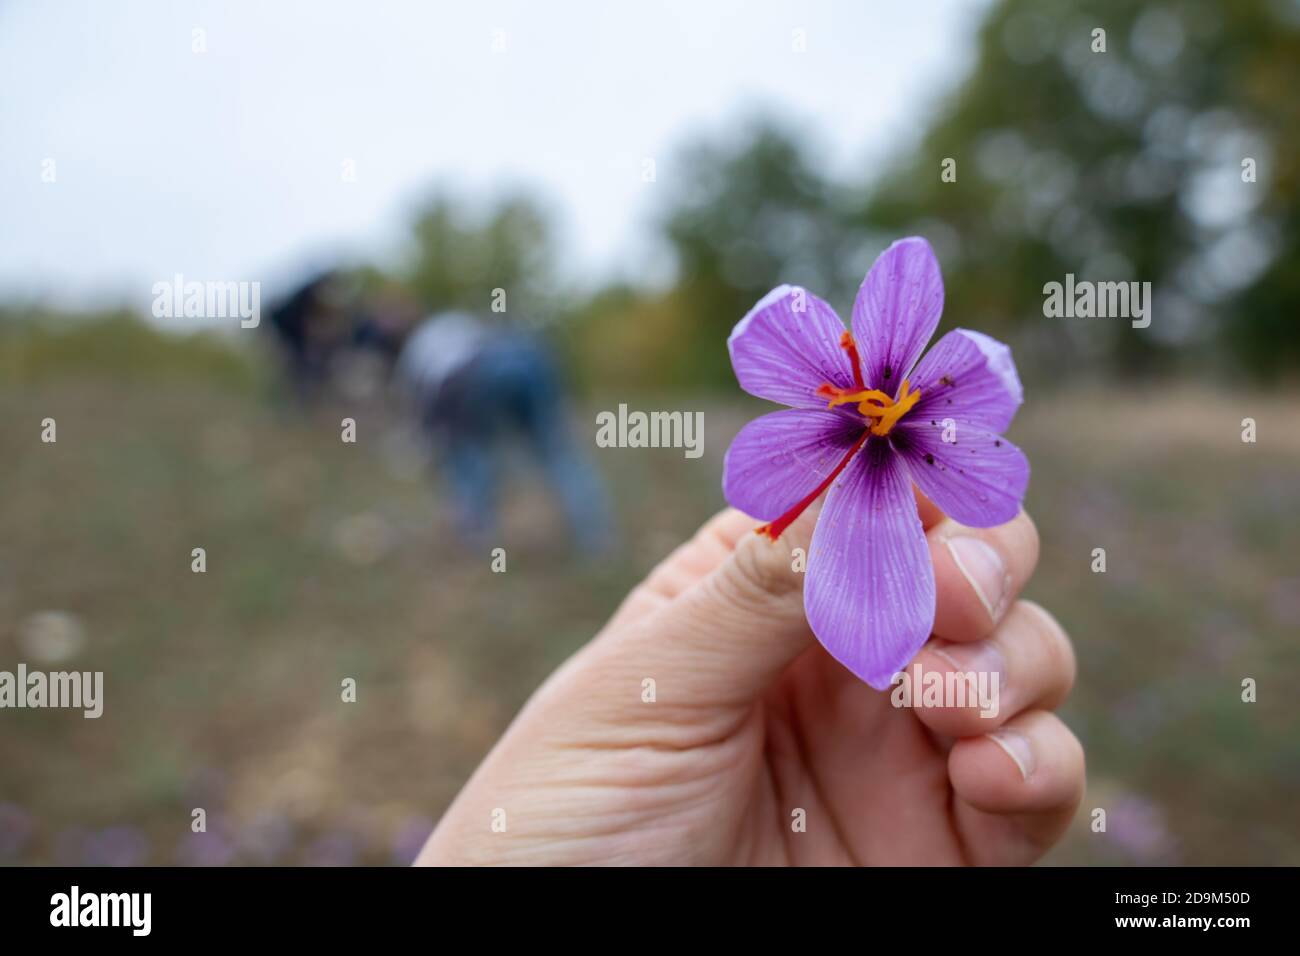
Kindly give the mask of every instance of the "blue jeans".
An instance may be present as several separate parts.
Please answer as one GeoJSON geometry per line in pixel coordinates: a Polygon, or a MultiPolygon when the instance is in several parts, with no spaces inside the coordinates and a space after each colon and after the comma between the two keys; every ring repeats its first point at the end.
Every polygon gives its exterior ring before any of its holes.
{"type": "Polygon", "coordinates": [[[503,465],[502,444],[508,440],[523,441],[559,500],[575,543],[586,552],[602,552],[613,542],[608,501],[603,482],[580,447],[573,442],[560,380],[555,365],[541,345],[525,337],[489,342],[476,357],[450,377],[426,410],[425,424],[433,431],[446,461],[460,528],[472,540],[488,543],[497,526],[497,497],[503,465]]]}

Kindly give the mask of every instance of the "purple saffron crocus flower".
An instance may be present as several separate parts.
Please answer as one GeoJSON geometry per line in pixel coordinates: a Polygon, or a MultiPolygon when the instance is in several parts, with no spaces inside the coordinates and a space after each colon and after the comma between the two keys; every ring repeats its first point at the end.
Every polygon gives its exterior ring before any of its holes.
{"type": "Polygon", "coordinates": [[[747,423],[730,446],[724,464],[723,490],[731,505],[768,523],[756,530],[774,540],[829,487],[807,558],[804,602],[808,621],[817,638],[834,657],[871,686],[883,691],[930,637],[935,615],[935,576],[912,485],[956,521],[971,527],[993,527],[1017,516],[1030,474],[1027,459],[1017,447],[1001,437],[1022,401],[1022,388],[1008,347],[983,334],[959,328],[947,334],[917,363],[939,322],[945,296],[938,262],[926,240],[913,236],[894,243],[876,260],[860,287],[853,309],[851,333],[828,304],[800,287],[781,286],[768,294],[737,324],[727,342],[739,385],[755,396],[790,406],[747,423]]]}

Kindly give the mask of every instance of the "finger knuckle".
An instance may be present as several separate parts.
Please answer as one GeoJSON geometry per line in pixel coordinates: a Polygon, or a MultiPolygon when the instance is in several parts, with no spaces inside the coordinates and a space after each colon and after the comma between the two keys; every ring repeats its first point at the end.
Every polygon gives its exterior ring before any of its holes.
{"type": "Polygon", "coordinates": [[[1073,645],[1067,633],[1054,616],[1041,605],[1034,601],[1023,600],[1018,603],[1031,618],[1035,633],[1045,655],[1052,679],[1051,684],[1062,700],[1073,687],[1077,674],[1077,659],[1073,645]]]}
{"type": "Polygon", "coordinates": [[[737,546],[729,563],[736,584],[747,597],[758,598],[769,596],[781,597],[799,588],[799,579],[789,566],[778,558],[779,544],[766,541],[756,536],[751,536],[737,546]]]}
{"type": "Polygon", "coordinates": [[[1017,539],[1016,544],[1018,548],[1025,556],[1027,560],[1026,567],[1033,568],[1036,564],[1038,559],[1040,546],[1040,537],[1035,523],[1028,513],[1023,508],[1013,522],[1017,539]]]}

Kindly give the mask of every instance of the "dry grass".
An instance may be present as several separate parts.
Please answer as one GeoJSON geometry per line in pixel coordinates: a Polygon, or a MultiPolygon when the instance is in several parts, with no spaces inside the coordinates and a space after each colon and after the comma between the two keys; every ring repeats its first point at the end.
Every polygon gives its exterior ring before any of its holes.
{"type": "MultiPolygon", "coordinates": [[[[515,486],[502,543],[509,551],[509,572],[492,575],[487,555],[465,551],[451,535],[431,481],[406,467],[379,409],[362,407],[358,445],[338,441],[338,415],[289,416],[240,391],[165,383],[82,382],[6,388],[0,425],[0,669],[57,649],[57,635],[33,632],[32,613],[52,609],[71,613],[85,641],[61,667],[105,671],[107,705],[98,722],[67,712],[5,711],[0,739],[0,856],[28,862],[384,862],[405,860],[532,688],[596,629],[631,583],[722,503],[717,481],[727,440],[757,406],[699,405],[681,397],[643,407],[706,408],[706,456],[693,461],[672,450],[598,452],[619,507],[623,547],[617,558],[592,566],[555,548],[561,530],[541,490],[523,478],[515,486]],[[39,444],[39,421],[57,418],[58,444],[39,444]],[[208,811],[208,835],[190,834],[192,808],[208,811]],[[207,548],[207,574],[190,572],[190,549],[207,548]],[[340,702],[341,678],[358,680],[357,703],[340,702]]],[[[1032,400],[1010,435],[1028,450],[1035,469],[1028,504],[1043,533],[1042,567],[1030,591],[1070,627],[1079,648],[1081,679],[1065,715],[1088,745],[1091,785],[1085,806],[1109,809],[1108,834],[1091,834],[1084,816],[1053,862],[1300,863],[1294,799],[1300,786],[1300,734],[1292,698],[1300,673],[1295,624],[1300,614],[1300,417],[1295,394],[1224,395],[1190,389],[1148,393],[1078,392],[1032,400]],[[1240,702],[1241,678],[1259,681],[1259,704],[1240,702]],[[1257,418],[1259,443],[1242,444],[1240,418],[1257,418]],[[1107,574],[1089,572],[1093,547],[1107,549],[1107,574]]]]}

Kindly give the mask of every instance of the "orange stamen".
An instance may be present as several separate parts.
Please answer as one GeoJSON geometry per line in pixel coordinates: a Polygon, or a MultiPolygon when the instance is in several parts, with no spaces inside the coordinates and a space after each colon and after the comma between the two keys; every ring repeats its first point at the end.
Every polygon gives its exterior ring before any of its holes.
{"type": "Polygon", "coordinates": [[[755,529],[757,533],[775,541],[834,481],[871,436],[885,437],[903,416],[915,406],[921,397],[920,390],[911,391],[909,381],[904,380],[896,401],[883,391],[865,388],[860,359],[852,333],[846,329],[841,336],[840,345],[847,353],[851,362],[855,387],[848,390],[825,382],[816,389],[815,394],[828,400],[828,409],[847,404],[856,404],[858,412],[868,420],[860,436],[835,467],[817,487],[778,518],[755,529]]]}
{"type": "Polygon", "coordinates": [[[909,382],[904,380],[897,401],[890,403],[883,409],[877,412],[870,412],[864,409],[865,402],[859,405],[859,410],[862,414],[874,417],[878,415],[880,419],[870,429],[872,434],[883,437],[888,434],[897,422],[919,401],[921,394],[920,389],[909,392],[909,382]]]}
{"type": "Polygon", "coordinates": [[[847,404],[856,404],[858,413],[871,420],[870,432],[879,437],[886,436],[893,427],[921,398],[920,390],[910,390],[910,381],[904,380],[896,401],[880,390],[854,390],[839,388],[824,382],[814,393],[828,399],[828,409],[847,404]]]}

